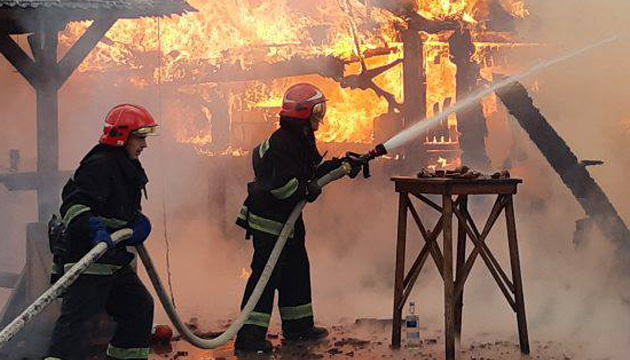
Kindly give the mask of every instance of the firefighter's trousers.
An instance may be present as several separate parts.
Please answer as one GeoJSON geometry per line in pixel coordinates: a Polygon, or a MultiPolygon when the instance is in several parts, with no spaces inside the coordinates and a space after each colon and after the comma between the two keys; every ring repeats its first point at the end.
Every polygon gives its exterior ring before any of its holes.
{"type": "Polygon", "coordinates": [[[55,325],[48,359],[75,360],[82,360],[83,347],[93,326],[95,318],[104,312],[111,316],[116,324],[116,328],[107,350],[108,359],[148,359],[149,351],[149,339],[153,322],[153,316],[154,304],[151,296],[134,271],[128,265],[111,275],[81,275],[74,284],[69,287],[63,298],[61,314],[55,325]]]}
{"type": "MultiPolygon", "coordinates": [[[[279,305],[283,331],[298,333],[310,329],[313,325],[313,311],[311,301],[311,290],[309,262],[305,246],[305,237],[299,235],[294,238],[288,239],[270,279],[256,307],[237,336],[264,338],[268,328],[272,311],[275,290],[277,289],[279,294],[279,305]]],[[[260,277],[275,244],[277,240],[276,236],[253,230],[253,237],[254,253],[251,265],[252,271],[247,283],[241,307],[243,308],[253,291],[260,277]]],[[[303,234],[303,230],[295,232],[303,234]]]]}

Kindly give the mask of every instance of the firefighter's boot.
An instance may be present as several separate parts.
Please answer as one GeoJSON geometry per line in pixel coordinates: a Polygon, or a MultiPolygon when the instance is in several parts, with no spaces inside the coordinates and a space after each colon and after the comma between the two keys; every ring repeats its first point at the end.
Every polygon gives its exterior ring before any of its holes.
{"type": "Polygon", "coordinates": [[[283,333],[285,340],[290,341],[311,341],[323,339],[329,335],[329,331],[325,328],[321,327],[313,326],[303,331],[293,332],[284,330],[283,333]]]}
{"type": "Polygon", "coordinates": [[[266,328],[259,327],[246,324],[238,333],[234,345],[236,354],[249,353],[269,353],[273,351],[273,346],[270,341],[266,339],[266,328]]]}

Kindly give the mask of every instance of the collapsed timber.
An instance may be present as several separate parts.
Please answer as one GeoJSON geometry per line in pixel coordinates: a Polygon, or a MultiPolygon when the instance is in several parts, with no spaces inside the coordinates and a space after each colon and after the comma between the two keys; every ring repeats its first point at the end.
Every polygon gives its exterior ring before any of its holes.
{"type": "Polygon", "coordinates": [[[588,220],[595,223],[606,237],[610,238],[619,248],[624,250],[624,256],[630,256],[630,231],[616,210],[603,190],[591,176],[587,168],[592,163],[579,160],[564,141],[535,106],[525,87],[516,81],[514,84],[505,87],[495,92],[541,152],[565,184],[571,191],[588,216],[588,220]]]}

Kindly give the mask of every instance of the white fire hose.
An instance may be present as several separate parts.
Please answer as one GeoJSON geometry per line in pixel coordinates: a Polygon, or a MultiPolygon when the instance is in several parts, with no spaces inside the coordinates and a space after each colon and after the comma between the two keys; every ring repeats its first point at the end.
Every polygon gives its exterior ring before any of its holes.
{"type": "MultiPolygon", "coordinates": [[[[204,339],[197,336],[183,323],[163,286],[150,257],[145,247],[142,244],[137,246],[138,253],[146,269],[150,279],[169,318],[174,326],[186,341],[199,348],[206,349],[212,349],[223,345],[233,338],[243,325],[257,304],[269,280],[286,242],[293,229],[293,227],[307,202],[303,200],[296,205],[285,224],[267,262],[259,280],[250,297],[240,315],[229,327],[226,331],[217,337],[212,339],[204,339]]],[[[340,179],[349,173],[351,169],[347,163],[318,179],[317,183],[321,188],[333,181],[340,179]]]]}
{"type": "MultiPolygon", "coordinates": [[[[0,348],[6,344],[11,339],[30,322],[33,318],[41,313],[81,275],[88,267],[102,256],[108,249],[108,244],[101,242],[93,248],[70,269],[32,304],[0,332],[0,348]]],[[[118,243],[131,237],[134,232],[130,229],[122,229],[113,233],[111,237],[114,243],[118,243]]]]}
{"type": "MultiPolygon", "coordinates": [[[[218,347],[228,342],[238,332],[257,304],[265,288],[287,240],[293,229],[294,224],[307,203],[303,200],[296,205],[283,228],[260,278],[254,290],[240,315],[223,334],[213,339],[204,339],[197,336],[182,322],[164,288],[150,257],[145,247],[141,244],[136,247],[153,285],[170,320],[186,341],[197,347],[205,349],[210,349],[218,347]]],[[[108,244],[101,242],[96,246],[69,270],[30,306],[0,332],[0,348],[4,345],[29,323],[34,317],[38,315],[72,284],[88,267],[102,256],[108,249],[108,244]]],[[[317,184],[322,187],[349,174],[350,170],[349,164],[345,164],[318,179],[317,184]]],[[[123,229],[113,233],[111,236],[114,243],[118,243],[131,237],[134,232],[130,229],[123,229]]]]}

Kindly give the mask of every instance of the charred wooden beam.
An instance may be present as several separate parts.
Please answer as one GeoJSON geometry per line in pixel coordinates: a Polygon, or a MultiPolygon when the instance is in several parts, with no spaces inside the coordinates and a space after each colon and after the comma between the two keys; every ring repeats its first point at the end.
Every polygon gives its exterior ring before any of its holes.
{"type": "MultiPolygon", "coordinates": [[[[434,34],[446,30],[457,30],[460,26],[457,21],[440,20],[438,21],[428,19],[419,14],[413,7],[413,3],[409,1],[391,0],[380,0],[378,1],[370,2],[370,6],[377,7],[388,11],[405,21],[409,30],[421,31],[434,34]]],[[[367,6],[367,0],[358,0],[367,6]]]]}
{"type": "Polygon", "coordinates": [[[343,79],[345,62],[341,59],[333,56],[317,56],[312,58],[294,57],[284,62],[272,63],[260,63],[254,64],[246,69],[240,64],[205,65],[199,66],[197,70],[190,66],[182,71],[183,75],[178,79],[171,81],[165,81],[166,84],[177,86],[191,84],[268,80],[286,77],[309,75],[310,74],[316,74],[335,79],[343,79]]]}
{"type": "Polygon", "coordinates": [[[377,95],[377,96],[385,98],[388,103],[390,113],[396,109],[401,110],[401,105],[396,100],[394,95],[386,91],[374,83],[373,79],[403,62],[403,59],[398,59],[389,64],[372,69],[363,71],[359,74],[347,76],[339,80],[340,85],[345,88],[348,87],[354,89],[373,90],[377,95]]]}
{"type": "MultiPolygon", "coordinates": [[[[423,57],[423,44],[417,31],[407,29],[402,31],[403,49],[404,53],[403,64],[404,97],[403,116],[403,122],[402,127],[407,127],[426,118],[426,102],[427,96],[426,77],[423,66],[424,62],[423,57]]],[[[411,143],[406,149],[409,161],[415,165],[423,166],[423,139],[421,138],[411,143]]]]}
{"type": "Polygon", "coordinates": [[[606,237],[610,238],[618,247],[624,250],[626,257],[630,248],[630,231],[604,192],[585,167],[577,158],[566,143],[558,134],[535,106],[525,87],[519,83],[515,83],[496,92],[498,96],[528,135],[574,195],[586,213],[598,226],[606,237]]]}
{"type": "MultiPolygon", "coordinates": [[[[479,169],[488,169],[490,162],[487,155],[485,142],[488,132],[486,121],[481,103],[478,103],[457,113],[459,139],[462,152],[462,163],[472,168],[479,169]]],[[[456,79],[456,96],[458,100],[464,99],[477,89],[480,78],[480,65],[472,58],[475,52],[475,46],[470,31],[466,29],[462,29],[453,33],[449,40],[449,49],[451,57],[451,61],[457,66],[456,79]]]]}

